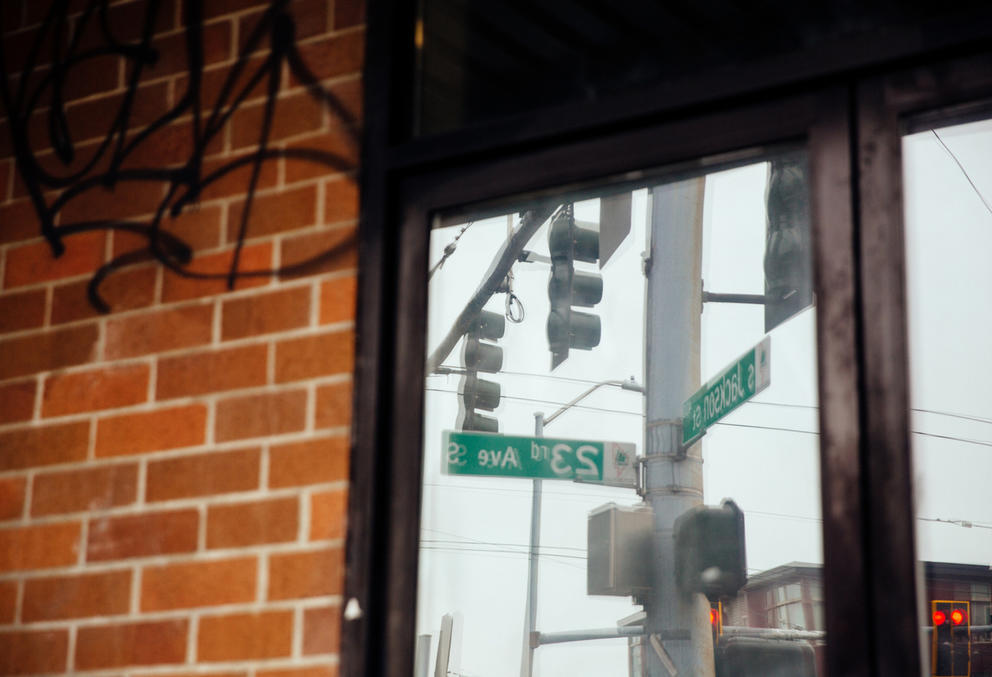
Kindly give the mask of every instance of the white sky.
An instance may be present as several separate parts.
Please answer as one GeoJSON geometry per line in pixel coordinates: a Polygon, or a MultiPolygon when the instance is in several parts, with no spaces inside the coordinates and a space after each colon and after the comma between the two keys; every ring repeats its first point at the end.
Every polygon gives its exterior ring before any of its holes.
{"type": "MultiPolygon", "coordinates": [[[[433,635],[431,670],[442,614],[456,614],[451,671],[458,675],[519,675],[523,635],[531,493],[530,480],[440,475],[441,432],[455,427],[458,376],[434,376],[427,379],[424,452],[425,460],[417,633],[433,635]]],[[[990,303],[992,299],[992,217],[938,139],[929,133],[907,137],[904,145],[913,407],[992,419],[985,385],[992,370],[990,303]]],[[[807,309],[771,332],[771,386],[708,431],[703,441],[705,503],[732,497],[746,513],[748,568],[753,573],[793,561],[822,562],[815,365],[815,313],[807,309]]],[[[535,411],[549,414],[598,380],[635,378],[643,383],[645,284],[640,257],[647,247],[648,190],[634,192],[632,231],[604,269],[604,300],[590,311],[602,317],[603,339],[594,351],[574,351],[552,375],[546,336],[548,264],[516,264],[514,289],[527,310],[522,324],[506,324],[503,371],[490,379],[502,383],[503,403],[495,413],[505,434],[533,435],[535,411]]],[[[537,629],[546,632],[608,627],[637,610],[627,598],[586,596],[586,520],[590,511],[607,502],[631,505],[639,501],[634,491],[550,481],[544,483],[537,629]]],[[[971,520],[976,528],[917,520],[918,546],[922,559],[988,564],[992,557],[992,517],[992,505],[983,492],[992,473],[992,447],[915,434],[913,438],[917,467],[917,515],[926,518],[971,520]]],[[[766,163],[708,175],[705,188],[703,270],[705,289],[718,292],[763,293],[766,163]]],[[[456,252],[430,281],[428,348],[433,349],[471,296],[507,234],[506,216],[476,222],[462,235],[456,252]]],[[[547,427],[547,436],[634,442],[643,455],[643,396],[605,386],[547,427]]],[[[749,305],[707,304],[702,315],[701,380],[705,381],[764,337],[762,308],[749,305]]],[[[626,639],[542,646],[534,658],[536,675],[627,674],[626,639]]],[[[985,124],[944,130],[941,134],[979,187],[992,185],[992,127],[985,124]]],[[[917,411],[913,430],[974,440],[992,440],[988,423],[917,411]]],[[[460,228],[452,227],[432,231],[430,262],[433,266],[460,228]]],[[[598,200],[576,203],[577,219],[598,221],[598,200]]],[[[546,225],[527,248],[547,255],[546,225]]],[[[502,312],[504,296],[496,295],[486,309],[502,312]]],[[[460,344],[444,363],[459,367],[460,344]]]]}

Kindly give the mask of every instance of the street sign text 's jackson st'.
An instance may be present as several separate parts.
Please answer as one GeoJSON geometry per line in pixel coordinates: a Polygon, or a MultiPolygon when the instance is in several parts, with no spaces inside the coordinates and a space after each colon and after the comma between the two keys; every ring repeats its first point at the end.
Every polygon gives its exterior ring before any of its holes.
{"type": "Polygon", "coordinates": [[[689,398],[683,405],[682,434],[682,443],[684,447],[693,442],[705,433],[706,429],[769,385],[770,379],[770,337],[766,336],[760,343],[739,358],[689,398]]]}
{"type": "Polygon", "coordinates": [[[635,445],[631,443],[576,440],[538,437],[509,436],[496,434],[444,431],[442,442],[442,472],[451,475],[462,475],[570,480],[630,487],[636,487],[635,445]]]}

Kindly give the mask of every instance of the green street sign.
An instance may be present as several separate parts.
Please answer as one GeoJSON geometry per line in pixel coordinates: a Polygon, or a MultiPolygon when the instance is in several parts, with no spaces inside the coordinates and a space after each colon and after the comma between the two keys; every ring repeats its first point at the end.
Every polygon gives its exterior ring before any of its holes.
{"type": "Polygon", "coordinates": [[[540,437],[528,437],[470,432],[445,431],[442,436],[442,472],[451,475],[462,475],[570,480],[636,488],[636,449],[633,443],[574,440],[540,437]]]}
{"type": "Polygon", "coordinates": [[[682,445],[686,446],[702,436],[709,427],[769,385],[770,379],[770,337],[766,336],[760,343],[739,358],[689,398],[683,405],[682,432],[682,445]]]}

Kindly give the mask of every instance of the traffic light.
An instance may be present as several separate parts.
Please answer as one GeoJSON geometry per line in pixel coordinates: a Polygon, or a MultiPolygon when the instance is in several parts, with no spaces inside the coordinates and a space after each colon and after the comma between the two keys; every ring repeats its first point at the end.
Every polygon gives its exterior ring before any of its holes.
{"type": "Polygon", "coordinates": [[[593,263],[599,259],[599,240],[598,225],[575,221],[572,205],[567,205],[553,218],[549,231],[548,242],[552,268],[548,289],[550,309],[547,325],[547,334],[552,358],[551,369],[555,368],[567,358],[571,348],[589,350],[599,345],[601,334],[601,322],[598,316],[573,310],[573,306],[592,307],[602,299],[603,284],[602,277],[597,273],[575,270],[575,261],[593,263]]]}
{"type": "Polygon", "coordinates": [[[719,601],[710,603],[709,617],[713,636],[713,646],[716,647],[723,632],[723,615],[722,602],[719,601]]]}
{"type": "Polygon", "coordinates": [[[466,372],[459,383],[459,411],[456,427],[462,431],[498,432],[499,428],[497,418],[479,413],[475,410],[480,409],[491,412],[498,407],[501,397],[501,388],[499,383],[479,378],[479,372],[488,373],[497,373],[502,368],[503,352],[501,347],[487,341],[501,338],[505,330],[505,319],[502,314],[482,310],[465,337],[462,352],[462,362],[466,372]]]}
{"type": "Polygon", "coordinates": [[[719,508],[708,506],[698,506],[687,511],[677,519],[674,525],[676,580],[684,592],[702,592],[713,602],[723,597],[732,597],[746,582],[746,564],[744,522],[743,511],[731,500],[725,499],[719,508]]]}
{"type": "Polygon", "coordinates": [[[767,228],[764,262],[765,278],[765,333],[813,303],[812,280],[812,261],[808,175],[805,161],[800,159],[777,159],[771,161],[766,192],[767,228]]]}
{"type": "Polygon", "coordinates": [[[933,677],[968,677],[970,673],[970,603],[966,601],[949,601],[935,600],[930,603],[932,608],[931,619],[933,624],[931,662],[933,677]]]}

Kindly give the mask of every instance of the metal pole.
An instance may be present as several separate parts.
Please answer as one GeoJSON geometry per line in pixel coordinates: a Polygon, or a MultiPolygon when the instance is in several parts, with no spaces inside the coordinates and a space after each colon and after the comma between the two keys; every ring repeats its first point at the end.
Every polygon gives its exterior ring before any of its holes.
{"type": "Polygon", "coordinates": [[[648,277],[646,332],[646,403],[647,417],[645,471],[645,494],[653,509],[656,538],[652,593],[646,599],[647,625],[653,651],[644,652],[650,677],[713,677],[712,634],[708,622],[708,606],[702,594],[683,594],[675,583],[673,526],[676,519],[687,510],[703,502],[701,445],[690,448],[685,458],[680,457],[682,400],[699,387],[699,343],[701,296],[701,239],[704,178],[657,186],[651,190],[651,241],[648,277]]]}
{"type": "MultiPolygon", "coordinates": [[[[522,658],[521,673],[522,677],[531,677],[533,669],[533,663],[535,644],[532,640],[532,635],[536,628],[537,604],[538,561],[538,552],[540,537],[541,505],[542,491],[542,479],[533,479],[528,576],[527,598],[525,616],[524,639],[524,649],[522,658]]],[[[535,412],[535,437],[543,437],[545,420],[542,412],[535,412]]]]}

